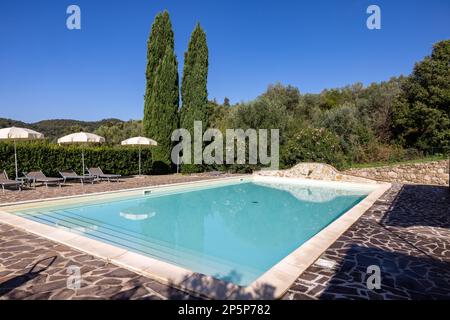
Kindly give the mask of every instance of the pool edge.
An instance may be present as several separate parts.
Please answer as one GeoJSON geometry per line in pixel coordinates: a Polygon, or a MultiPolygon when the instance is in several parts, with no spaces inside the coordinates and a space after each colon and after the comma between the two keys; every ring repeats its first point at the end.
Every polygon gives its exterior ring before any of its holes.
{"type": "Polygon", "coordinates": [[[17,210],[25,209],[31,206],[40,205],[43,207],[48,206],[52,206],[55,204],[47,204],[47,202],[57,203],[63,205],[71,202],[74,200],[92,198],[96,197],[96,200],[101,199],[106,199],[114,197],[118,194],[130,195],[139,195],[146,191],[150,191],[154,189],[168,189],[177,188],[185,186],[192,186],[196,185],[200,186],[212,182],[224,182],[245,179],[252,179],[252,175],[238,175],[233,177],[215,178],[210,178],[202,180],[191,181],[166,184],[152,185],[146,187],[142,187],[123,189],[108,191],[97,192],[73,195],[39,199],[21,201],[4,203],[0,203],[0,210],[7,210],[10,208],[17,210]]]}
{"type": "MultiPolygon", "coordinates": [[[[374,188],[365,198],[287,256],[249,285],[245,287],[220,280],[162,261],[64,230],[30,220],[5,211],[14,207],[18,210],[43,202],[68,202],[88,197],[109,196],[111,192],[96,193],[21,203],[11,204],[7,206],[0,206],[0,222],[68,246],[160,282],[188,292],[200,297],[215,299],[277,299],[281,298],[298,277],[311,265],[348,229],[391,187],[391,183],[366,184],[366,188],[374,188]]],[[[212,179],[190,182],[161,185],[116,191],[112,194],[135,192],[158,188],[176,188],[182,186],[199,185],[223,181],[238,181],[247,176],[239,176],[237,177],[212,179]]],[[[323,181],[324,184],[338,185],[343,183],[332,182],[323,181]]],[[[295,180],[307,183],[307,179],[289,178],[295,180]]],[[[349,186],[361,184],[348,182],[349,186]]],[[[278,178],[284,181],[288,178],[278,178]]]]}
{"type": "Polygon", "coordinates": [[[225,298],[230,299],[241,299],[250,296],[254,299],[280,299],[294,283],[297,278],[310,266],[346,231],[386,192],[392,187],[392,183],[378,183],[369,185],[376,188],[361,201],[343,214],[318,233],[288,255],[248,286],[243,289],[243,295],[237,295],[232,293],[225,298]],[[265,295],[269,292],[270,296],[265,295]],[[258,294],[262,291],[262,295],[258,294]]]}

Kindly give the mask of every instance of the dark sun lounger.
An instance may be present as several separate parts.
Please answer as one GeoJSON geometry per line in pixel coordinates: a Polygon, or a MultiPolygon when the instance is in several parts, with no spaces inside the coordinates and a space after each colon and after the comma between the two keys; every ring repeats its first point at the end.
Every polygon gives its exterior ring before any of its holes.
{"type": "Polygon", "coordinates": [[[24,174],[27,178],[32,179],[36,184],[36,182],[44,184],[47,188],[50,184],[57,185],[60,187],[63,180],[62,178],[47,177],[42,171],[32,171],[34,172],[24,173],[24,174]]]}
{"type": "Polygon", "coordinates": [[[94,176],[101,180],[105,180],[109,181],[114,180],[118,182],[121,175],[111,174],[105,174],[100,167],[96,167],[98,168],[89,168],[88,171],[91,176],[94,176]]]}
{"type": "Polygon", "coordinates": [[[90,182],[93,184],[96,177],[91,175],[87,176],[81,176],[77,174],[74,170],[62,170],[64,171],[59,171],[59,173],[62,177],[63,179],[63,183],[66,183],[67,180],[80,180],[81,184],[84,184],[84,182],[90,182]]]}
{"type": "Polygon", "coordinates": [[[3,171],[0,175],[0,185],[2,186],[2,190],[4,193],[5,189],[5,186],[16,186],[20,192],[22,184],[22,183],[18,181],[12,180],[9,179],[7,174],[6,171],[3,171]]]}

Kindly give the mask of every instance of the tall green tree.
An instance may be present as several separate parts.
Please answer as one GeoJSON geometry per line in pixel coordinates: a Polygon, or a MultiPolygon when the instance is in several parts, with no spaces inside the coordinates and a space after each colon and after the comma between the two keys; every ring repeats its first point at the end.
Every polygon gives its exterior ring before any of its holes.
{"type": "Polygon", "coordinates": [[[179,94],[179,87],[178,66],[176,57],[174,53],[174,35],[168,12],[164,11],[156,16],[152,26],[148,42],[146,77],[146,86],[144,106],[144,114],[143,127],[145,135],[157,141],[159,146],[154,148],[153,157],[155,161],[159,161],[168,165],[170,164],[171,136],[173,130],[177,128],[178,122],[179,94]]]}
{"type": "Polygon", "coordinates": [[[168,47],[161,63],[158,67],[155,76],[155,91],[151,97],[150,104],[154,109],[154,127],[149,130],[151,137],[155,139],[158,143],[158,147],[154,148],[154,160],[161,161],[169,166],[171,162],[171,154],[172,144],[171,137],[172,133],[178,126],[179,92],[178,63],[175,55],[172,49],[168,47]]]}
{"type": "Polygon", "coordinates": [[[206,35],[200,24],[197,24],[191,36],[187,52],[185,52],[182,85],[181,93],[182,95],[182,104],[180,122],[180,126],[192,132],[194,121],[202,121],[203,129],[208,126],[208,104],[207,95],[208,59],[208,51],[206,35]]]}
{"type": "Polygon", "coordinates": [[[414,147],[428,151],[430,147],[439,149],[450,145],[450,39],[436,43],[433,47],[432,54],[420,62],[416,64],[412,75],[403,82],[403,93],[394,109],[393,116],[393,128],[395,136],[407,147],[414,147]]]}

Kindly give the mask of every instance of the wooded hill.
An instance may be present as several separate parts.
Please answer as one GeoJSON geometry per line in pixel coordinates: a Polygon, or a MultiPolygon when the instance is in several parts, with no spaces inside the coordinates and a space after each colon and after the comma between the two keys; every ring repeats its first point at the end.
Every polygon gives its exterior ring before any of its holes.
{"type": "Polygon", "coordinates": [[[112,126],[124,123],[122,120],[111,118],[98,121],[83,121],[67,119],[58,119],[44,120],[32,123],[27,123],[12,119],[0,118],[0,128],[10,127],[15,126],[28,128],[43,133],[47,139],[53,141],[62,136],[70,133],[82,131],[93,132],[102,126],[112,126]]]}

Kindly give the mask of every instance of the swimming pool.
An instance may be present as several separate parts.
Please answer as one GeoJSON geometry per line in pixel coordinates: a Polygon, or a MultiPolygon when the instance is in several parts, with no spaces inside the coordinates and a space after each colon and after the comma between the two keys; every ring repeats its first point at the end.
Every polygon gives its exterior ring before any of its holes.
{"type": "Polygon", "coordinates": [[[374,186],[358,187],[347,184],[317,184],[291,179],[246,179],[230,179],[200,184],[191,184],[170,188],[155,188],[127,194],[118,194],[107,198],[97,197],[80,198],[64,203],[46,204],[39,206],[30,205],[14,210],[16,216],[104,243],[188,270],[241,286],[249,286],[285,258],[368,196],[374,186]]]}
{"type": "Polygon", "coordinates": [[[69,205],[58,207],[26,210],[17,214],[32,220],[61,228],[103,241],[189,269],[240,285],[248,285],[275,264],[365,197],[367,193],[362,192],[287,184],[258,183],[247,180],[199,189],[188,189],[162,194],[145,194],[106,202],[69,205]]]}

